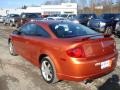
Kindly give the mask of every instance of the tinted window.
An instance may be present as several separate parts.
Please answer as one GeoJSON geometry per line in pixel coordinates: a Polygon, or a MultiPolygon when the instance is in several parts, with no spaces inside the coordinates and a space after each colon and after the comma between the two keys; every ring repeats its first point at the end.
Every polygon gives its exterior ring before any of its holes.
{"type": "Polygon", "coordinates": [[[55,20],[53,18],[49,18],[48,16],[47,20],[55,20]]]}
{"type": "Polygon", "coordinates": [[[45,37],[50,37],[50,36],[43,28],[39,26],[34,24],[35,31],[35,35],[45,37]]]}
{"type": "Polygon", "coordinates": [[[115,14],[104,14],[100,16],[102,17],[100,18],[107,19],[113,19],[115,16],[115,14]]]}
{"type": "Polygon", "coordinates": [[[51,36],[41,27],[35,24],[30,23],[32,24],[27,24],[25,25],[20,29],[22,34],[27,35],[36,36],[49,37],[51,36]]]}
{"type": "Polygon", "coordinates": [[[39,18],[41,17],[37,14],[31,13],[24,13],[20,16],[23,18],[39,18]]]}
{"type": "Polygon", "coordinates": [[[38,18],[40,17],[36,14],[27,14],[26,17],[29,18],[38,18]]]}
{"type": "Polygon", "coordinates": [[[86,18],[88,16],[84,14],[80,14],[79,16],[78,14],[78,18],[86,18]]]}
{"type": "Polygon", "coordinates": [[[32,24],[28,24],[24,25],[24,26],[20,28],[21,34],[26,35],[34,35],[35,34],[34,27],[33,29],[32,24]]]}
{"type": "Polygon", "coordinates": [[[89,35],[98,34],[97,32],[93,31],[93,30],[88,28],[84,26],[79,24],[72,23],[68,22],[70,23],[60,22],[62,23],[55,23],[50,25],[51,30],[54,32],[57,37],[62,38],[67,38],[79,36],[89,35]]]}
{"type": "Polygon", "coordinates": [[[67,17],[69,15],[66,14],[64,14],[59,16],[63,17],[67,17]]]}
{"type": "Polygon", "coordinates": [[[12,14],[9,16],[14,17],[18,17],[20,16],[16,14],[12,14]]]}

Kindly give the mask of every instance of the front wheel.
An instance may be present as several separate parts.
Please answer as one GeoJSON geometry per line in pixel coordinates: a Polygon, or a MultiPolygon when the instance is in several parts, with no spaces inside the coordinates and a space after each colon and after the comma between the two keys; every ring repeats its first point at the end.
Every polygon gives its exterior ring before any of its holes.
{"type": "Polygon", "coordinates": [[[8,24],[5,22],[3,22],[4,26],[6,26],[8,24]]]}
{"type": "Polygon", "coordinates": [[[12,27],[13,25],[13,23],[11,21],[9,25],[12,27]]]}
{"type": "Polygon", "coordinates": [[[41,65],[41,69],[40,67],[41,73],[41,74],[44,80],[48,83],[56,83],[58,80],[56,74],[55,68],[49,57],[44,57],[43,59],[42,57],[41,65]]]}
{"type": "Polygon", "coordinates": [[[9,51],[11,55],[16,56],[17,55],[15,51],[14,47],[11,41],[9,43],[9,51]]]}

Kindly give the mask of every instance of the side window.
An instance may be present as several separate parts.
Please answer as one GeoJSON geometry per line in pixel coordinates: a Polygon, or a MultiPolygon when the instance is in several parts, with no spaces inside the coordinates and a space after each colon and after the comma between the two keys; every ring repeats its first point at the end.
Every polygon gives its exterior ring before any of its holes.
{"type": "Polygon", "coordinates": [[[22,35],[26,35],[28,32],[27,27],[28,29],[28,25],[24,25],[19,29],[22,35]]]}
{"type": "Polygon", "coordinates": [[[50,35],[41,27],[35,24],[34,24],[30,23],[32,24],[27,24],[20,28],[21,34],[23,35],[36,36],[46,37],[50,37],[50,35]]]}
{"type": "Polygon", "coordinates": [[[27,24],[22,27],[20,29],[22,35],[34,35],[35,33],[35,29],[32,24],[27,24]]]}
{"type": "Polygon", "coordinates": [[[41,27],[37,25],[35,25],[36,29],[35,28],[36,34],[36,36],[49,37],[51,36],[41,27]]]}

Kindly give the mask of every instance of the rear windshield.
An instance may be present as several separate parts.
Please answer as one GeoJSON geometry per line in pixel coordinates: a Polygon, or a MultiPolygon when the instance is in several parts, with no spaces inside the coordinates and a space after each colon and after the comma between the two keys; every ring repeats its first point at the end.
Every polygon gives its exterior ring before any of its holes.
{"type": "Polygon", "coordinates": [[[95,34],[99,34],[99,33],[93,30],[88,28],[85,26],[78,24],[77,24],[70,22],[62,22],[60,23],[56,23],[50,24],[50,27],[51,29],[58,38],[68,38],[80,36],[91,35],[95,34]]]}

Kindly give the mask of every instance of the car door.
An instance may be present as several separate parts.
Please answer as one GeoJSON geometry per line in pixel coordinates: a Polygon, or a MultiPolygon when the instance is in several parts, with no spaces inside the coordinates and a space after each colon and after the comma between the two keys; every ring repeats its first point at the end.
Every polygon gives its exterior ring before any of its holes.
{"type": "Polygon", "coordinates": [[[31,29],[31,24],[27,23],[29,24],[26,24],[22,27],[19,29],[20,34],[14,35],[13,36],[13,40],[12,38],[15,48],[15,49],[18,53],[19,54],[26,58],[27,60],[31,60],[30,52],[29,52],[28,48],[30,40],[30,38],[32,34],[33,33],[35,32],[31,32],[32,28],[31,29]]]}
{"type": "Polygon", "coordinates": [[[42,51],[42,50],[46,45],[45,41],[46,43],[47,39],[51,38],[50,37],[50,35],[39,25],[32,23],[31,23],[30,27],[31,25],[31,34],[29,35],[29,39],[27,39],[26,47],[27,45],[26,49],[26,53],[29,53],[30,54],[31,62],[36,65],[38,65],[38,61],[37,61],[39,56],[42,51]]]}
{"type": "Polygon", "coordinates": [[[38,55],[39,55],[41,50],[45,44],[44,45],[44,41],[50,37],[50,36],[43,28],[38,25],[31,23],[27,24],[26,24],[22,27],[21,27],[19,31],[21,33],[18,35],[13,35],[14,38],[13,41],[15,48],[15,49],[18,53],[19,54],[23,56],[25,58],[31,62],[36,65],[38,64],[37,59],[38,59],[38,55]]]}

